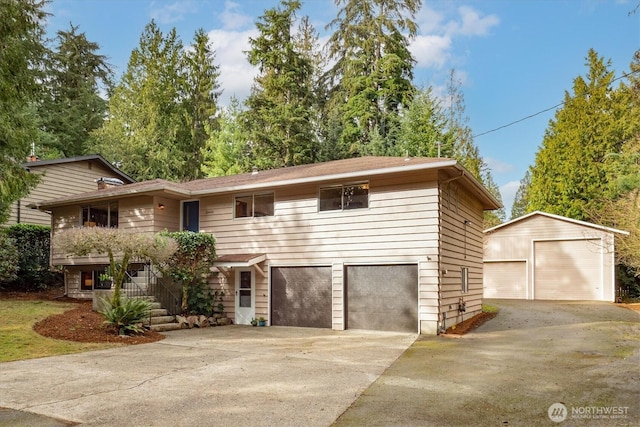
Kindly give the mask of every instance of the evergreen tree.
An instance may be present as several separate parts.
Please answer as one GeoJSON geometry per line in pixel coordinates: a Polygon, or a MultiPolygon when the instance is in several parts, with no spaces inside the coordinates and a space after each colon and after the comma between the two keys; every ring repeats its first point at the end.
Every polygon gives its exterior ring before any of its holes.
{"type": "Polygon", "coordinates": [[[218,176],[231,175],[250,171],[251,167],[250,152],[250,148],[247,142],[248,137],[241,122],[242,110],[239,101],[234,97],[227,108],[223,109],[218,120],[219,129],[209,130],[209,137],[202,151],[203,163],[201,168],[205,177],[213,177],[218,176]]]}
{"type": "Polygon", "coordinates": [[[38,137],[38,121],[35,104],[41,95],[39,82],[43,79],[39,72],[47,48],[43,44],[44,25],[46,14],[44,10],[46,0],[2,0],[0,4],[0,171],[0,224],[6,221],[11,204],[25,195],[37,184],[37,176],[30,173],[21,166],[29,153],[31,145],[38,137]]]}
{"type": "Polygon", "coordinates": [[[266,169],[310,163],[317,159],[317,148],[312,122],[314,98],[312,88],[309,87],[310,78],[314,72],[309,57],[300,51],[292,31],[296,12],[300,7],[300,2],[296,0],[283,0],[280,8],[267,9],[256,25],[260,35],[250,39],[251,50],[247,52],[250,64],[259,68],[259,75],[255,78],[250,95],[246,101],[247,110],[243,118],[252,144],[254,165],[261,169],[266,169]]]}
{"type": "Polygon", "coordinates": [[[203,160],[203,150],[209,137],[209,132],[216,129],[215,117],[217,110],[217,100],[220,94],[218,79],[220,74],[218,66],[214,64],[215,52],[210,49],[208,35],[200,28],[196,33],[194,38],[193,49],[186,52],[184,57],[185,87],[186,92],[184,103],[186,124],[190,131],[190,137],[186,139],[187,144],[184,148],[186,159],[185,168],[181,179],[188,180],[202,177],[203,173],[201,167],[203,160]]]}
{"type": "Polygon", "coordinates": [[[87,154],[89,136],[92,131],[101,127],[106,117],[107,101],[101,97],[100,91],[111,89],[113,73],[104,56],[97,54],[99,44],[88,41],[84,33],[78,33],[78,27],[71,25],[68,31],[58,31],[56,39],[57,43],[52,53],[45,85],[48,89],[48,96],[45,96],[40,108],[40,114],[43,119],[43,128],[49,135],[50,139],[42,149],[43,153],[52,152],[57,156],[68,157],[87,154]]]}
{"type": "Polygon", "coordinates": [[[104,126],[94,134],[95,146],[125,171],[139,180],[161,178],[178,181],[190,180],[201,176],[202,150],[208,138],[207,130],[214,130],[218,95],[218,67],[213,63],[215,54],[209,47],[208,36],[201,30],[196,31],[193,49],[186,52],[174,28],[165,36],[153,21],[144,28],[139,47],[132,51],[127,69],[120,82],[115,88],[109,102],[109,117],[104,126]]]}
{"type": "Polygon", "coordinates": [[[448,117],[440,102],[432,93],[432,88],[417,92],[410,104],[403,110],[400,125],[401,130],[395,150],[388,154],[400,156],[405,155],[419,157],[439,157],[453,157],[453,147],[455,135],[452,129],[448,127],[448,117]]]}
{"type": "Polygon", "coordinates": [[[95,133],[97,150],[119,165],[122,170],[139,180],[162,178],[172,180],[181,180],[189,175],[189,170],[185,172],[187,160],[182,147],[188,146],[189,131],[184,124],[185,111],[182,104],[184,100],[184,79],[180,72],[182,45],[173,28],[165,37],[153,21],[144,28],[139,47],[132,51],[127,68],[109,101],[109,118],[103,127],[95,133]]]}
{"type": "Polygon", "coordinates": [[[515,196],[514,201],[512,205],[511,215],[510,219],[515,219],[528,213],[529,198],[528,194],[531,183],[531,175],[529,170],[527,170],[523,178],[520,182],[520,184],[515,196]]]}
{"type": "Polygon", "coordinates": [[[373,152],[368,146],[373,137],[388,140],[382,144],[378,141],[377,146],[390,147],[395,145],[399,127],[399,110],[409,104],[416,88],[412,84],[414,60],[408,48],[410,40],[417,34],[417,26],[413,19],[422,4],[421,0],[336,0],[336,4],[341,7],[336,18],[328,25],[336,30],[329,39],[329,52],[335,63],[329,74],[329,81],[333,84],[331,102],[327,108],[336,109],[336,115],[340,118],[341,130],[339,142],[342,146],[342,152],[349,156],[355,156],[373,152]]]}
{"type": "Polygon", "coordinates": [[[624,141],[630,136],[625,118],[627,111],[626,106],[620,102],[620,92],[611,88],[613,72],[609,70],[610,61],[605,62],[593,49],[588,52],[587,65],[589,69],[586,79],[580,76],[573,80],[573,95],[565,91],[564,106],[558,110],[545,133],[542,146],[536,155],[535,163],[531,171],[531,186],[529,192],[529,209],[544,211],[582,220],[590,220],[590,212],[598,212],[601,200],[611,198],[616,191],[611,184],[614,164],[605,161],[610,154],[620,152],[624,141]]]}

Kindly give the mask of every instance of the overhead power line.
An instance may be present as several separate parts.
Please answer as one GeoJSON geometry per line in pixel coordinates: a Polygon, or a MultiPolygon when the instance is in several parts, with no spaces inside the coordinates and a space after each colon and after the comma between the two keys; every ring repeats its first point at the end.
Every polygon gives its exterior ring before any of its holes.
{"type": "MultiPolygon", "coordinates": [[[[529,119],[564,105],[567,101],[563,101],[553,106],[516,120],[509,123],[481,133],[473,135],[472,138],[483,136],[511,126],[529,119]]],[[[612,79],[610,83],[612,83],[623,78],[626,78],[633,74],[640,72],[640,70],[636,70],[622,75],[612,79]]]]}

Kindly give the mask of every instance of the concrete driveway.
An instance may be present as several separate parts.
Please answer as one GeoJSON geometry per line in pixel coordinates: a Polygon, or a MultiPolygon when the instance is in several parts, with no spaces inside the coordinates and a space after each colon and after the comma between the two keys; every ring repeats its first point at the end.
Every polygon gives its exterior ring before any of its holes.
{"type": "Polygon", "coordinates": [[[169,332],[166,339],[156,343],[70,355],[0,364],[0,407],[25,411],[0,410],[0,425],[57,426],[79,423],[85,426],[202,426],[219,425],[328,426],[415,341],[417,335],[358,331],[334,332],[329,330],[298,328],[229,326],[169,332]]]}
{"type": "Polygon", "coordinates": [[[35,413],[92,426],[208,426],[212,425],[345,426],[640,426],[640,314],[608,303],[495,300],[488,302],[501,308],[497,317],[464,337],[421,337],[414,343],[415,335],[355,331],[335,332],[317,329],[229,327],[171,332],[164,341],[146,345],[34,360],[0,364],[0,406],[29,412],[0,411],[0,425],[57,426],[68,425],[48,418],[36,418],[35,413]],[[557,424],[549,419],[548,410],[553,405],[564,412],[565,421],[557,424]]]}
{"type": "Polygon", "coordinates": [[[335,422],[334,426],[591,426],[640,426],[640,313],[608,303],[495,300],[486,300],[501,309],[497,317],[462,338],[444,337],[421,337],[335,422]],[[549,416],[549,408],[557,403],[551,410],[555,423],[549,416]]]}

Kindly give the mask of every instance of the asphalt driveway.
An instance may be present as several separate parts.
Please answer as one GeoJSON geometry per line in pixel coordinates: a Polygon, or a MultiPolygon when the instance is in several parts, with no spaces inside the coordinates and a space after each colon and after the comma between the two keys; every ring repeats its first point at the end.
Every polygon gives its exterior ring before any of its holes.
{"type": "Polygon", "coordinates": [[[421,337],[335,422],[334,426],[541,426],[550,425],[573,426],[640,426],[640,313],[608,303],[487,300],[501,309],[498,316],[474,331],[460,338],[444,337],[421,337]],[[549,418],[549,408],[558,402],[551,411],[557,423],[549,418]]]}
{"type": "Polygon", "coordinates": [[[0,410],[0,425],[58,426],[69,425],[48,416],[89,426],[240,426],[251,425],[306,426],[520,426],[634,426],[640,424],[640,314],[608,303],[519,301],[497,300],[488,302],[502,308],[498,316],[475,331],[460,338],[441,336],[415,339],[416,335],[355,331],[336,332],[318,329],[229,327],[170,332],[162,342],[80,354],[0,364],[0,406],[27,412],[0,410]],[[565,420],[556,424],[547,415],[551,404],[565,420]]]}

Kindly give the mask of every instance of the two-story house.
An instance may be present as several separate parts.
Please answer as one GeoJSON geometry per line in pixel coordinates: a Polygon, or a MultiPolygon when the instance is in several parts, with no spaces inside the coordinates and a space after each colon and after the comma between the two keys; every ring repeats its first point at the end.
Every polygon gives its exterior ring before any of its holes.
{"type": "MultiPolygon", "coordinates": [[[[483,211],[502,207],[487,189],[453,159],[433,158],[364,157],[178,183],[155,180],[68,196],[39,203],[39,208],[52,213],[52,232],[91,224],[92,213],[100,212],[98,224],[145,232],[189,230],[211,233],[215,236],[218,259],[212,285],[225,289],[225,311],[237,324],[248,324],[253,317],[265,317],[269,325],[400,331],[434,334],[481,311],[483,258],[483,211]]],[[[104,269],[104,259],[53,254],[52,263],[64,267],[68,295],[80,298],[92,296],[91,286],[83,286],[82,276],[104,269]]]]}

